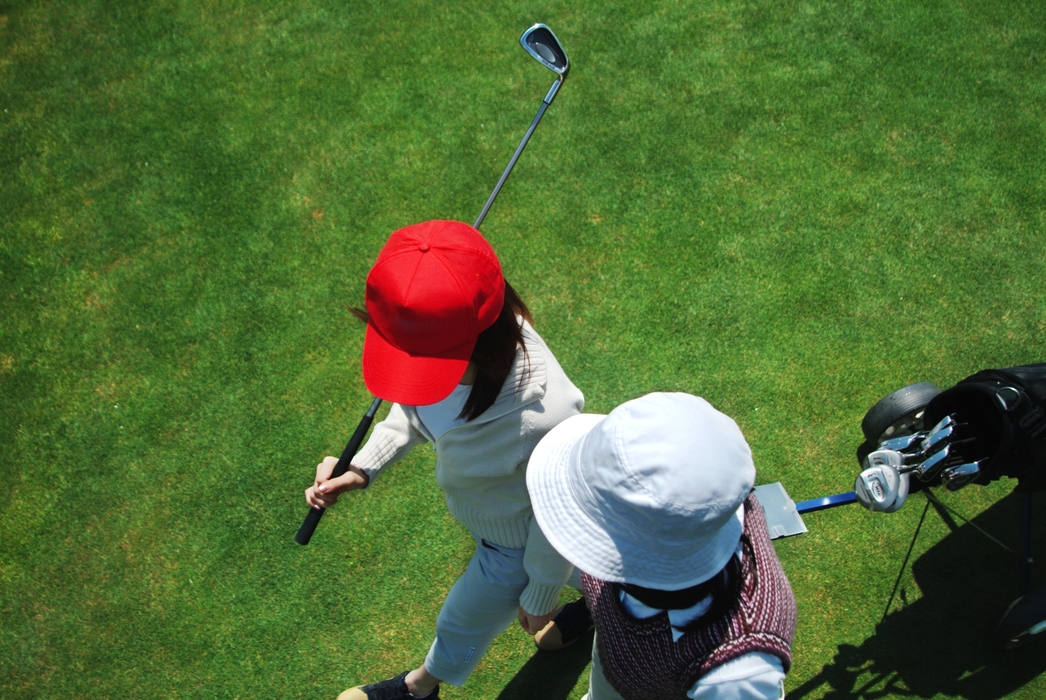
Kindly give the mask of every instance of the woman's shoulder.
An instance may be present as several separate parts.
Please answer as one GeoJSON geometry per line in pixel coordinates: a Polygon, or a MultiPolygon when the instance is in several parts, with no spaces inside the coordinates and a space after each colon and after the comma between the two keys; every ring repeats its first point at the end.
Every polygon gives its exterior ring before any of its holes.
{"type": "Polygon", "coordinates": [[[544,353],[550,352],[545,341],[528,320],[522,317],[518,317],[521,323],[521,330],[525,345],[525,349],[529,352],[532,347],[537,347],[544,353]]]}

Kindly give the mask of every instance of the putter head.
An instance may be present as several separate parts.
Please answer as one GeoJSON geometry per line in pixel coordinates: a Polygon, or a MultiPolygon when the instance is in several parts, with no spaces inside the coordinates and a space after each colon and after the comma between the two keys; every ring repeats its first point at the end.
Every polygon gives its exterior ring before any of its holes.
{"type": "Polygon", "coordinates": [[[569,71],[569,60],[562,46],[552,31],[545,24],[537,23],[525,31],[519,40],[524,49],[543,65],[556,73],[562,82],[569,71]]]}

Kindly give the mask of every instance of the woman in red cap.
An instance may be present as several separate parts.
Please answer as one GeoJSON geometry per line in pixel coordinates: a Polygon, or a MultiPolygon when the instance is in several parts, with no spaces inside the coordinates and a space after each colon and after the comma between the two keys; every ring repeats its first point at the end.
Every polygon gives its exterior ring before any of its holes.
{"type": "Polygon", "coordinates": [[[553,549],[534,520],[526,483],[526,469],[532,449],[551,428],[583,410],[584,399],[531,326],[527,308],[505,280],[493,249],[477,230],[459,221],[430,221],[395,231],[386,244],[367,278],[365,318],[367,325],[362,364],[365,383],[376,396],[393,403],[386,420],[378,424],[344,476],[329,479],[337,458],[328,456],[317,468],[316,483],[305,492],[310,507],[325,508],[334,504],[341,493],[369,486],[385,467],[402,458],[417,444],[433,442],[437,454],[436,477],[451,512],[476,538],[476,551],[464,574],[451,589],[436,622],[436,637],[422,666],[393,678],[342,692],[340,700],[392,700],[438,696],[438,683],[463,684],[495,637],[516,619],[532,635],[550,621],[572,566],[553,549]]]}

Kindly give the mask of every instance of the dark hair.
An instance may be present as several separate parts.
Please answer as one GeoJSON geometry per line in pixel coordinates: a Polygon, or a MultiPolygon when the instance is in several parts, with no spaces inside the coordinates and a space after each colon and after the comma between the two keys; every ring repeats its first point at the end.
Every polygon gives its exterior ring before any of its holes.
{"type": "MultiPolygon", "coordinates": [[[[473,420],[489,408],[497,398],[511,369],[518,349],[524,347],[521,319],[534,323],[528,308],[509,283],[505,281],[504,301],[500,314],[492,325],[480,333],[470,359],[477,371],[472,388],[459,416],[467,421],[473,420]]],[[[364,322],[369,323],[369,315],[366,309],[351,307],[350,312],[364,322]]],[[[519,379],[522,386],[524,377],[519,379]]]]}
{"type": "Polygon", "coordinates": [[[479,416],[493,404],[500,392],[513,364],[518,348],[524,348],[521,319],[533,323],[529,310],[514,289],[506,280],[503,306],[500,314],[491,326],[479,334],[476,345],[470,358],[477,370],[473,386],[459,417],[469,421],[479,416]]]}
{"type": "Polygon", "coordinates": [[[712,595],[712,606],[709,611],[695,622],[705,619],[712,619],[732,603],[736,596],[736,588],[740,583],[740,561],[736,553],[723,569],[707,581],[685,589],[670,591],[648,588],[626,583],[619,584],[624,591],[648,607],[663,610],[684,610],[695,605],[708,596],[712,595]]]}

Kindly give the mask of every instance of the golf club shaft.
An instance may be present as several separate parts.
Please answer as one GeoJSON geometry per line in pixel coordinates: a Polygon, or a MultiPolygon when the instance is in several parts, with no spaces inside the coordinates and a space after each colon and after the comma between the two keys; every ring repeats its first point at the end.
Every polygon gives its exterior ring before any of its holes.
{"type": "Polygon", "coordinates": [[[549,91],[531,124],[518,146],[515,152],[485,204],[473,227],[478,230],[497,196],[510,174],[541,119],[554,98],[562,81],[557,79],[549,91]]]}
{"type": "MultiPolygon", "coordinates": [[[[361,420],[342,453],[331,475],[332,479],[343,475],[349,468],[352,459],[358,450],[371,425],[382,400],[376,397],[367,412],[361,420]]],[[[308,513],[295,537],[295,541],[302,546],[308,544],[325,510],[313,508],[308,513]]]]}

